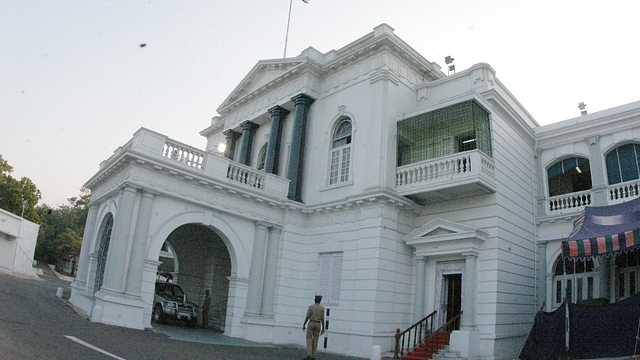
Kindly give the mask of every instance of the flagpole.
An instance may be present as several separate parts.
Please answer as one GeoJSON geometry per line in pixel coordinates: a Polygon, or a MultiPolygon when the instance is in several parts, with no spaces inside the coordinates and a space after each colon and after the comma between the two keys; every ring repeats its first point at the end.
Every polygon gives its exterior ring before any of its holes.
{"type": "Polygon", "coordinates": [[[283,58],[286,58],[287,45],[288,39],[289,29],[290,21],[291,17],[292,5],[293,0],[290,0],[290,4],[289,8],[287,25],[285,41],[284,49],[284,53],[283,58]]]}

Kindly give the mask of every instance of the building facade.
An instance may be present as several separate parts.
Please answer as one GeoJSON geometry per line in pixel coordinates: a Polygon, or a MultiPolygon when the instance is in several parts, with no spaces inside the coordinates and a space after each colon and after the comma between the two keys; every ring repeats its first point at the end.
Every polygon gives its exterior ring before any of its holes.
{"type": "MultiPolygon", "coordinates": [[[[321,348],[329,352],[368,357],[374,344],[392,351],[396,328],[405,328],[435,311],[435,323],[440,326],[461,313],[460,326],[451,336],[450,353],[469,359],[510,359],[517,356],[532,325],[533,316],[542,303],[553,308],[554,268],[560,241],[570,233],[572,221],[585,206],[606,202],[609,186],[604,175],[605,154],[640,140],[637,126],[640,104],[631,104],[625,113],[618,109],[541,127],[500,81],[487,63],[448,76],[395,35],[392,28],[383,23],[370,33],[340,49],[322,53],[310,47],[294,58],[259,61],[217,110],[218,114],[200,134],[207,138],[206,150],[197,149],[143,127],[129,141],[117,149],[85,186],[93,192],[71,302],[97,322],[140,329],[151,327],[153,293],[158,269],[169,270],[191,299],[201,303],[206,289],[211,291],[213,319],[227,335],[261,342],[302,344],[301,327],[306,309],[316,294],[322,295],[328,324],[321,348]],[[593,185],[568,189],[555,174],[571,167],[570,159],[590,160],[593,185]],[[587,193],[591,201],[554,206],[587,193]]],[[[598,277],[597,298],[607,289],[607,274],[598,277]]],[[[592,267],[611,272],[613,264],[592,267]]]]}
{"type": "Polygon", "coordinates": [[[37,276],[37,272],[34,267],[35,263],[34,256],[37,238],[39,229],[39,225],[2,209],[0,209],[0,272],[11,274],[19,274],[33,276],[37,276]]]}

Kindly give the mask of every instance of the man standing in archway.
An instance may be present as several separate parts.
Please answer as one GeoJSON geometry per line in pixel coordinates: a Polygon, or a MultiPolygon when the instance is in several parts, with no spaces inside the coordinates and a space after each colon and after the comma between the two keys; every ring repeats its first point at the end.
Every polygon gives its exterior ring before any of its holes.
{"type": "Polygon", "coordinates": [[[323,296],[317,295],[315,297],[315,303],[308,308],[302,329],[304,332],[308,321],[310,325],[306,331],[307,356],[304,360],[311,360],[315,359],[315,354],[317,349],[319,336],[325,332],[324,327],[324,308],[320,304],[323,296]]]}
{"type": "Polygon", "coordinates": [[[209,324],[208,325],[209,319],[209,312],[211,304],[212,298],[211,300],[210,292],[209,290],[205,290],[205,297],[203,302],[202,311],[202,324],[203,328],[208,328],[209,324]]]}

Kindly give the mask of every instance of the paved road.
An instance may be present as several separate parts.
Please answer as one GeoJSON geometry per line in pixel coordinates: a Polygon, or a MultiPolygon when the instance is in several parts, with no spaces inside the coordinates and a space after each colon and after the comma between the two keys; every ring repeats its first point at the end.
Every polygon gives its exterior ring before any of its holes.
{"type": "MultiPolygon", "coordinates": [[[[17,277],[0,273],[0,359],[61,359],[65,360],[84,359],[112,360],[117,359],[129,360],[146,359],[235,359],[270,360],[303,359],[306,354],[302,348],[295,346],[277,346],[255,343],[210,332],[169,326],[158,326],[152,331],[135,330],[93,323],[78,315],[67,302],[55,297],[58,286],[64,288],[63,299],[68,298],[70,291],[69,283],[58,278],[47,268],[38,279],[17,277]]],[[[358,358],[323,353],[317,355],[317,360],[362,360],[358,358]]]]}

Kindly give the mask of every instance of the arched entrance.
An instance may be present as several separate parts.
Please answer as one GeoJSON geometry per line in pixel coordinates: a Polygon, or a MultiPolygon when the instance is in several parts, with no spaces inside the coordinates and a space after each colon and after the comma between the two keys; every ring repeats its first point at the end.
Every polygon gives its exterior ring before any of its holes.
{"type": "Polygon", "coordinates": [[[170,250],[172,256],[166,256],[169,251],[161,251],[159,271],[172,269],[175,283],[180,285],[190,300],[202,306],[206,290],[210,291],[212,300],[209,312],[209,326],[224,332],[228,295],[229,297],[229,277],[231,273],[231,260],[229,252],[221,237],[210,227],[196,223],[190,223],[180,226],[172,231],[166,239],[162,249],[170,250]],[[175,264],[180,264],[179,269],[175,264]]]}

